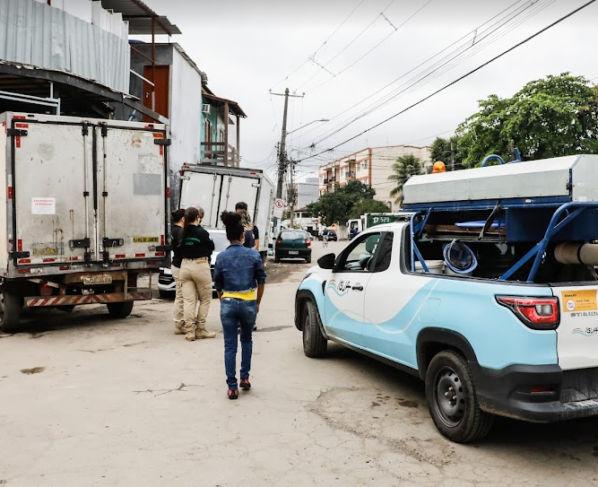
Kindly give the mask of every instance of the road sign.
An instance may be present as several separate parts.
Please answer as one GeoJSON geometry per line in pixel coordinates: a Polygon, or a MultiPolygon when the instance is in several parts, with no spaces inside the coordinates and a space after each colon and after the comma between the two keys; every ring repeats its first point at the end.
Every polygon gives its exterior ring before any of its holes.
{"type": "Polygon", "coordinates": [[[286,206],[286,201],[282,199],[275,199],[274,202],[274,212],[273,210],[274,217],[278,218],[282,218],[283,212],[286,206]]]}

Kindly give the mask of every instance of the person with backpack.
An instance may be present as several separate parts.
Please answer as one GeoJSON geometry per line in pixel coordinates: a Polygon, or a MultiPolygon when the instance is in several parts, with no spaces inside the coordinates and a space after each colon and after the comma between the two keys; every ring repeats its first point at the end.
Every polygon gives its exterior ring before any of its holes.
{"type": "Polygon", "coordinates": [[[248,248],[253,248],[259,252],[259,231],[258,227],[253,224],[250,216],[248,211],[248,207],[247,203],[243,202],[238,202],[235,207],[235,211],[241,215],[241,222],[245,230],[245,237],[244,246],[248,248]]]}

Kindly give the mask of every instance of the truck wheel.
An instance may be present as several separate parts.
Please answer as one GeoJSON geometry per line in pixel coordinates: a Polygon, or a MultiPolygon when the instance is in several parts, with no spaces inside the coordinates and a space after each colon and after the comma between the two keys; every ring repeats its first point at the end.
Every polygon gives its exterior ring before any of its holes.
{"type": "Polygon", "coordinates": [[[323,335],[319,323],[319,318],[318,313],[314,304],[310,299],[304,304],[303,321],[303,343],[304,353],[307,357],[314,358],[318,358],[325,355],[327,348],[327,340],[323,335]]]}
{"type": "Polygon", "coordinates": [[[1,324],[2,330],[6,333],[14,333],[18,331],[22,306],[22,298],[14,293],[10,293],[5,290],[2,291],[1,324]]]}
{"type": "Polygon", "coordinates": [[[134,305],[134,301],[128,301],[124,302],[112,303],[107,304],[108,311],[112,319],[123,319],[127,317],[131,314],[134,305]]]}
{"type": "Polygon", "coordinates": [[[453,351],[446,350],[437,354],[432,360],[426,373],[425,388],[430,413],[437,428],[447,438],[458,443],[468,443],[485,437],[490,431],[494,418],[491,414],[486,413],[480,409],[477,399],[475,386],[470,368],[463,356],[453,351]]]}

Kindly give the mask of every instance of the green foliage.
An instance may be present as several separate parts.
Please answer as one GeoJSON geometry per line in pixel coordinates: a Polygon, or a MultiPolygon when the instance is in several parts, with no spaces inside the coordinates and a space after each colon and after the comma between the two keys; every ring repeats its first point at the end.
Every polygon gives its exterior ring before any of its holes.
{"type": "Polygon", "coordinates": [[[447,170],[451,171],[451,142],[455,166],[455,170],[461,169],[463,160],[466,155],[459,145],[459,139],[456,135],[448,139],[437,137],[431,147],[431,159],[432,163],[439,161],[441,161],[445,163],[447,170]]]}
{"type": "Polygon", "coordinates": [[[390,196],[396,197],[396,203],[401,203],[403,199],[403,187],[406,181],[413,175],[418,175],[422,173],[423,166],[421,160],[412,154],[410,154],[399,157],[395,163],[393,163],[392,168],[395,173],[389,176],[388,180],[396,183],[396,187],[390,192],[390,196]]]}
{"type": "Polygon", "coordinates": [[[361,199],[355,203],[349,214],[349,218],[352,219],[358,218],[362,215],[369,213],[384,213],[392,211],[386,204],[380,201],[373,199],[361,199]]]}
{"type": "Polygon", "coordinates": [[[565,73],[559,76],[552,76],[530,82],[511,98],[502,99],[494,94],[479,103],[480,110],[461,124],[457,130],[459,148],[465,155],[465,165],[472,167],[478,165],[486,155],[497,154],[507,161],[512,159],[512,147],[519,148],[524,159],[541,159],[583,153],[598,153],[598,89],[590,86],[585,78],[565,73]]]}
{"type": "MultiPolygon", "coordinates": [[[[319,217],[325,226],[329,226],[335,223],[345,224],[355,207],[365,207],[368,205],[375,205],[375,203],[366,203],[374,200],[373,199],[376,193],[374,189],[356,180],[351,180],[344,186],[337,186],[334,192],[324,194],[320,196],[319,200],[308,205],[306,209],[312,218],[319,217]]],[[[378,211],[388,211],[388,208],[384,205],[385,210],[375,210],[378,211]]]]}

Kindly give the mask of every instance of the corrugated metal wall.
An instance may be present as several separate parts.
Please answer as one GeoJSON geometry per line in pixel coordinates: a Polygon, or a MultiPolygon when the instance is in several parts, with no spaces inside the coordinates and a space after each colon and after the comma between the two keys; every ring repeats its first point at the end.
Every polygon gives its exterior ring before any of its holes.
{"type": "Polygon", "coordinates": [[[49,69],[66,72],[92,80],[118,91],[129,93],[130,50],[128,42],[122,38],[73,16],[60,9],[54,8],[34,0],[0,0],[0,59],[12,62],[31,65],[44,69],[49,69]]]}

